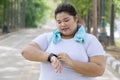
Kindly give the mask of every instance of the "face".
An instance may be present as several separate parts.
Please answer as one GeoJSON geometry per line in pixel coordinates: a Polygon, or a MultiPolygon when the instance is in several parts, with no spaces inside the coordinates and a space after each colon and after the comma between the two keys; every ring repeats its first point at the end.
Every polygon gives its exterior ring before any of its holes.
{"type": "Polygon", "coordinates": [[[70,38],[74,37],[74,35],[77,29],[77,26],[78,18],[74,16],[69,15],[67,12],[60,12],[62,13],[58,13],[56,16],[57,26],[58,28],[61,33],[62,37],[66,38],[70,38]]]}

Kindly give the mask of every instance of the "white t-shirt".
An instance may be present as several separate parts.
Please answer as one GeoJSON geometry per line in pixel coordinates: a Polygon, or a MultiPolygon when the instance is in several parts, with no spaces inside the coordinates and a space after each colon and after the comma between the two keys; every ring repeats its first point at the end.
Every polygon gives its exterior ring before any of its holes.
{"type": "MultiPolygon", "coordinates": [[[[91,35],[92,34],[87,34],[87,36],[85,44],[83,44],[76,42],[73,38],[71,39],[62,39],[59,43],[55,44],[52,41],[52,33],[45,33],[32,40],[35,42],[39,45],[42,50],[47,52],[50,53],[59,54],[57,53],[63,52],[69,55],[72,59],[77,60],[83,62],[88,62],[89,58],[89,57],[97,55],[104,55],[105,53],[105,52],[102,46],[95,36],[91,35]]],[[[55,72],[53,67],[52,66],[49,62],[41,62],[40,67],[40,76],[39,80],[94,80],[96,79],[92,77],[88,77],[76,72],[68,66],[66,64],[62,63],[62,71],[61,73],[57,73],[55,72]]]]}

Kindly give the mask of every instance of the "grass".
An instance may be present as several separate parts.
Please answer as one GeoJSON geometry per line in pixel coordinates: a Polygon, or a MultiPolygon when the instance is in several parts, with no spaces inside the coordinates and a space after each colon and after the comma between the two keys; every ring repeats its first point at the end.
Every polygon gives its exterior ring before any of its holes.
{"type": "Polygon", "coordinates": [[[117,39],[115,40],[116,46],[120,46],[120,39],[117,39]]]}

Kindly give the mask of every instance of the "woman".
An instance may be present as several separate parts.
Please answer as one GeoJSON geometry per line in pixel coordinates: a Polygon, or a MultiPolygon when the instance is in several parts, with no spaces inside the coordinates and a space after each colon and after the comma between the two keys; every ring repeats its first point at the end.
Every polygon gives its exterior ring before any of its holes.
{"type": "Polygon", "coordinates": [[[55,13],[55,17],[57,25],[57,29],[50,33],[46,33],[42,34],[36,38],[28,45],[23,48],[22,55],[27,59],[32,61],[36,61],[41,62],[40,66],[41,64],[40,76],[39,80],[95,80],[95,77],[100,76],[104,73],[105,67],[105,56],[104,58],[105,53],[103,48],[99,41],[96,38],[96,37],[91,34],[86,33],[84,28],[82,25],[78,24],[78,19],[77,14],[74,8],[71,4],[61,4],[56,8],[55,13]]]}

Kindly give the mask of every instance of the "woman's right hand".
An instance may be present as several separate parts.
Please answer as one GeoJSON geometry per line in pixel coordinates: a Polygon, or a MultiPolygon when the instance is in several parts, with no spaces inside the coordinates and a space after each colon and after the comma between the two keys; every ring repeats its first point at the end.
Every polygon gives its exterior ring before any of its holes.
{"type": "Polygon", "coordinates": [[[60,61],[59,62],[59,58],[58,60],[55,56],[52,56],[51,59],[51,63],[54,68],[56,73],[61,73],[62,69],[62,65],[60,61]]]}

